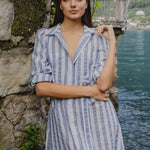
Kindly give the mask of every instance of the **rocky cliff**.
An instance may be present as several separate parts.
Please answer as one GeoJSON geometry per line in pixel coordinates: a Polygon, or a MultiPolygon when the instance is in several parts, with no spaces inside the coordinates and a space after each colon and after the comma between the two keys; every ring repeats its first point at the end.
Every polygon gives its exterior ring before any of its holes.
{"type": "Polygon", "coordinates": [[[42,129],[41,136],[41,150],[44,146],[45,138],[45,134],[49,101],[48,99],[36,96],[36,95],[28,86],[28,81],[31,69],[31,56],[33,49],[33,47],[35,32],[44,25],[46,24],[45,20],[44,20],[46,12],[46,5],[47,3],[43,0],[33,0],[35,1],[27,0],[0,0],[0,146],[5,150],[18,150],[21,145],[23,144],[25,136],[25,128],[31,124],[35,125],[37,124],[41,125],[42,129]]]}

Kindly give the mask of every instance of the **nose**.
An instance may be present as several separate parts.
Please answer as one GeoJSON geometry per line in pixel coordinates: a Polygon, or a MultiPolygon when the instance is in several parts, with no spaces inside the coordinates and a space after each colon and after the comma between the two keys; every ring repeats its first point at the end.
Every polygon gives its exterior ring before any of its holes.
{"type": "Polygon", "coordinates": [[[71,7],[76,7],[76,0],[71,0],[71,7]]]}

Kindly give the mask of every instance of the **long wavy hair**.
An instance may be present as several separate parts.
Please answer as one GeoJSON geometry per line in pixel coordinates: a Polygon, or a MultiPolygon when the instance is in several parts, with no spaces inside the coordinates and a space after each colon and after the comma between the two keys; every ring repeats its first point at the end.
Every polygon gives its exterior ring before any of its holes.
{"type": "MultiPolygon", "coordinates": [[[[81,19],[82,23],[82,25],[87,25],[89,27],[93,27],[92,20],[91,11],[90,0],[86,0],[88,4],[88,7],[86,9],[84,14],[81,19]]],[[[61,0],[56,0],[56,11],[54,17],[54,21],[52,25],[49,26],[52,27],[58,24],[58,23],[62,23],[64,20],[64,16],[63,12],[60,8],[60,6],[61,0]]]]}

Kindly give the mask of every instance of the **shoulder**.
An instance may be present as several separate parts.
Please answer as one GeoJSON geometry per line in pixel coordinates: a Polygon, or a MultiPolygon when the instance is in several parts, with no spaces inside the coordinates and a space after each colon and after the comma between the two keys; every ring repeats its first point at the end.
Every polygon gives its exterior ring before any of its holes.
{"type": "Polygon", "coordinates": [[[36,36],[40,38],[45,37],[49,35],[51,35],[55,33],[57,29],[57,27],[58,25],[55,26],[47,29],[46,28],[42,28],[37,30],[36,35],[36,36]]]}
{"type": "Polygon", "coordinates": [[[99,35],[97,32],[97,29],[93,27],[92,28],[86,27],[86,30],[92,34],[92,37],[100,40],[106,40],[103,35],[99,35]]]}
{"type": "Polygon", "coordinates": [[[95,28],[91,28],[87,27],[88,33],[89,31],[92,35],[92,39],[97,42],[97,44],[101,45],[107,49],[108,49],[109,43],[107,39],[102,35],[100,35],[97,33],[97,29],[95,28]]]}

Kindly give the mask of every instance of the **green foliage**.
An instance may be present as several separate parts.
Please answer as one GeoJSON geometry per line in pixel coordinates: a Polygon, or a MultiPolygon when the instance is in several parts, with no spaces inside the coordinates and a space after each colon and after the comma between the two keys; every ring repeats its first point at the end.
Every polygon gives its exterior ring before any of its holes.
{"type": "Polygon", "coordinates": [[[40,142],[39,142],[41,138],[40,135],[41,130],[41,126],[40,125],[32,126],[34,125],[29,125],[29,127],[25,129],[26,134],[25,137],[26,137],[25,142],[21,147],[20,150],[24,150],[26,148],[32,150],[30,149],[34,149],[40,147],[40,142]]]}
{"type": "Polygon", "coordinates": [[[136,15],[136,12],[139,11],[139,8],[136,8],[128,9],[128,19],[131,19],[133,21],[139,21],[140,22],[138,26],[140,27],[141,26],[146,26],[150,24],[150,8],[146,8],[148,7],[144,8],[140,9],[140,10],[144,11],[145,15],[136,15]]]}
{"type": "Polygon", "coordinates": [[[101,6],[101,4],[97,1],[93,2],[95,3],[95,7],[98,8],[102,7],[101,6]]]}
{"type": "Polygon", "coordinates": [[[91,11],[92,19],[92,21],[95,14],[95,12],[97,8],[101,8],[101,6],[100,2],[96,0],[97,1],[93,0],[92,3],[91,11]]]}
{"type": "Polygon", "coordinates": [[[128,19],[132,19],[131,20],[136,22],[138,21],[139,23],[137,27],[137,28],[141,26],[145,27],[150,24],[150,0],[131,0],[129,5],[128,14],[128,19]],[[144,11],[145,15],[136,15],[137,10],[138,11],[140,10],[144,11]]]}
{"type": "Polygon", "coordinates": [[[134,8],[141,8],[150,7],[150,0],[130,0],[129,9],[134,8]]]}
{"type": "Polygon", "coordinates": [[[51,6],[50,17],[50,26],[52,24],[54,19],[54,15],[56,11],[56,7],[55,2],[56,1],[52,0],[51,6]]]}
{"type": "Polygon", "coordinates": [[[3,149],[0,145],[0,150],[4,150],[3,149]]]}

